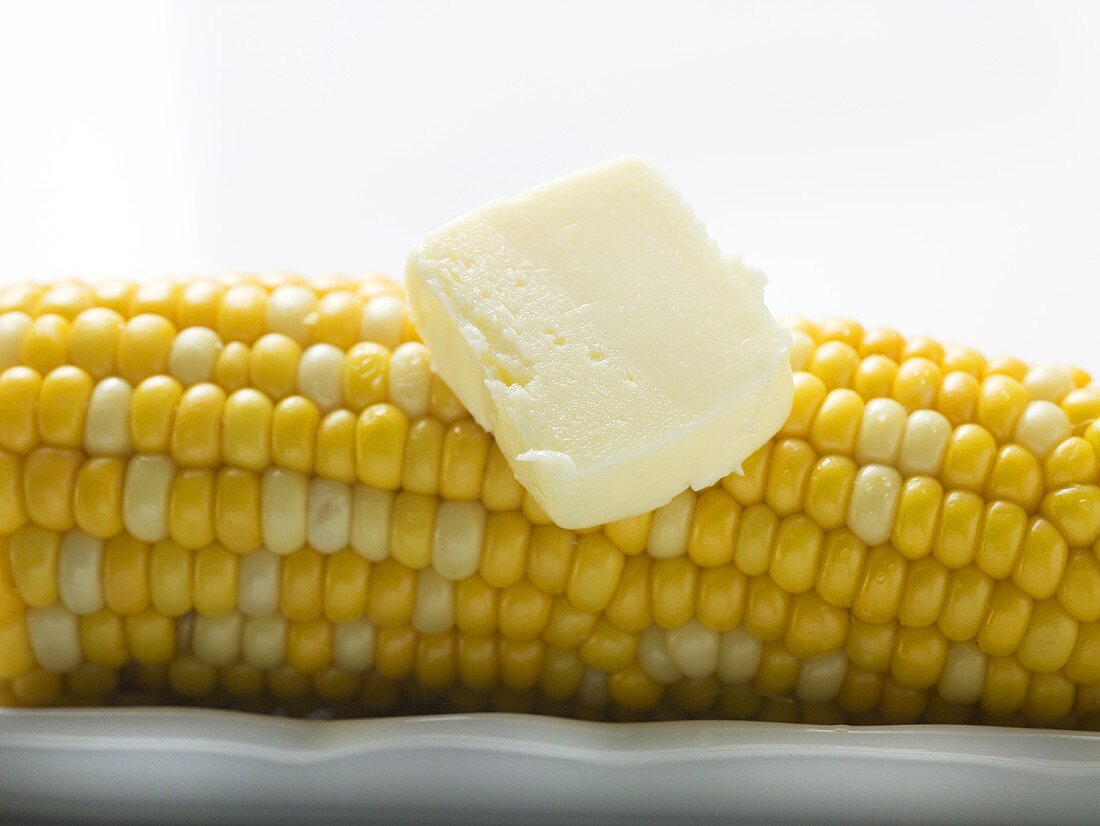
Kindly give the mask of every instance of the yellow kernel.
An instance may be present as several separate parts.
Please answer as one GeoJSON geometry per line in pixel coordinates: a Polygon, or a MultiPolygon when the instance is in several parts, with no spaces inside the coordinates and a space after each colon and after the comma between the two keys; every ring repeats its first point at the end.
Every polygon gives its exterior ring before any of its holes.
{"type": "Polygon", "coordinates": [[[605,524],[603,528],[605,535],[621,550],[628,555],[640,554],[646,547],[652,519],[652,511],[641,515],[605,524]]]}
{"type": "Polygon", "coordinates": [[[269,333],[259,338],[251,348],[249,368],[251,383],[262,392],[275,399],[279,399],[295,391],[297,380],[298,366],[302,353],[300,345],[292,338],[276,333],[269,333]]]}
{"type": "Polygon", "coordinates": [[[386,490],[395,490],[400,486],[402,462],[408,430],[408,421],[397,407],[382,402],[367,408],[359,416],[356,432],[356,467],[359,481],[370,486],[386,490]]]}
{"type": "Polygon", "coordinates": [[[1042,517],[1034,517],[1029,524],[1016,567],[1011,576],[1021,589],[1035,599],[1046,599],[1054,594],[1065,570],[1068,559],[1068,549],[1065,539],[1049,521],[1042,517]]]}
{"type": "Polygon", "coordinates": [[[226,464],[258,472],[265,470],[271,463],[271,439],[273,404],[267,396],[250,387],[234,391],[226,400],[223,413],[221,453],[226,464]]]}
{"type": "Polygon", "coordinates": [[[1007,375],[997,374],[992,372],[982,383],[977,410],[977,423],[987,429],[1000,444],[1010,439],[1022,414],[1028,405],[1030,396],[1019,381],[1007,375]]]}
{"type": "Polygon", "coordinates": [[[817,573],[817,567],[822,551],[824,536],[822,529],[805,516],[793,516],[786,519],[780,524],[769,568],[769,576],[779,587],[794,594],[810,590],[813,586],[817,573]]]}
{"type": "Polygon", "coordinates": [[[239,554],[251,553],[262,544],[261,507],[261,490],[259,478],[253,472],[232,468],[223,468],[217,475],[213,500],[213,519],[215,536],[225,547],[239,554]]]}
{"type": "Polygon", "coordinates": [[[973,565],[969,565],[951,572],[943,609],[937,624],[940,629],[948,639],[959,642],[971,640],[976,636],[983,621],[994,590],[994,580],[973,565]]]}
{"type": "MultiPolygon", "coordinates": [[[[367,616],[371,622],[380,628],[392,628],[407,624],[411,618],[416,590],[416,573],[410,569],[393,560],[384,560],[372,568],[370,580],[367,609],[367,616]]],[[[456,596],[456,611],[460,617],[463,605],[461,588],[456,596]]]]}
{"type": "Polygon", "coordinates": [[[934,626],[917,628],[903,627],[897,631],[891,665],[891,674],[898,684],[911,690],[926,691],[932,688],[939,680],[947,658],[948,642],[934,626]]]}
{"type": "Polygon", "coordinates": [[[386,401],[390,366],[390,350],[374,342],[359,342],[349,350],[343,360],[342,377],[343,396],[348,406],[355,410],[360,410],[373,404],[386,401]]]}
{"type": "Polygon", "coordinates": [[[731,496],[718,486],[702,491],[696,500],[688,546],[687,555],[699,567],[712,567],[724,565],[733,559],[734,541],[741,512],[741,508],[731,496]]]}
{"type": "Polygon", "coordinates": [[[46,314],[33,319],[24,337],[22,353],[22,362],[32,369],[43,375],[69,362],[68,342],[70,331],[70,322],[58,314],[46,314]]]}
{"type": "Polygon", "coordinates": [[[745,626],[754,636],[763,641],[779,640],[785,632],[791,598],[790,594],[779,587],[766,575],[751,578],[749,582],[745,615],[745,626]]]}
{"type": "Polygon", "coordinates": [[[854,390],[838,389],[830,392],[821,405],[810,429],[809,436],[810,443],[819,454],[838,454],[848,456],[853,454],[865,406],[863,401],[854,390]]]}
{"type": "Polygon", "coordinates": [[[1070,554],[1065,573],[1060,583],[1057,596],[1070,615],[1081,623],[1093,623],[1100,619],[1100,564],[1094,554],[1084,550],[1072,550],[1070,554]]]}
{"type": "Polygon", "coordinates": [[[985,620],[978,634],[977,641],[983,652],[991,656],[1006,656],[1016,650],[1023,638],[1031,618],[1033,603],[1029,596],[1009,580],[1002,580],[995,585],[985,620]]]}
{"type": "Polygon", "coordinates": [[[51,530],[64,531],[73,527],[72,500],[78,470],[82,462],[83,454],[78,451],[62,448],[42,447],[34,451],[26,458],[24,466],[23,497],[28,516],[35,523],[51,530]]]}
{"type": "Polygon", "coordinates": [[[855,391],[866,401],[876,398],[889,398],[892,393],[898,370],[898,364],[886,355],[872,354],[864,357],[857,370],[852,386],[855,391]]]}
{"type": "Polygon", "coordinates": [[[120,331],[117,346],[117,363],[119,375],[128,382],[135,383],[151,376],[166,372],[173,340],[176,334],[174,326],[165,317],[149,314],[139,314],[128,320],[120,331]]]}
{"type": "Polygon", "coordinates": [[[935,361],[918,355],[901,362],[894,386],[893,397],[902,405],[912,410],[932,407],[940,389],[943,379],[943,371],[935,361]]]}
{"type": "Polygon", "coordinates": [[[946,347],[942,362],[942,366],[946,373],[955,371],[969,374],[979,380],[985,375],[987,363],[985,358],[977,351],[967,347],[954,345],[946,347]]]}
{"type": "Polygon", "coordinates": [[[0,376],[0,448],[22,456],[38,445],[38,429],[36,423],[36,405],[42,381],[40,374],[28,367],[16,366],[4,371],[0,376]]]}
{"type": "Polygon", "coordinates": [[[818,593],[826,602],[841,608],[850,607],[855,599],[866,555],[866,545],[847,529],[842,528],[829,532],[825,537],[823,546],[822,559],[815,586],[818,593]]]}
{"type": "Polygon", "coordinates": [[[62,365],[45,376],[39,389],[37,410],[39,434],[44,443],[61,447],[81,447],[85,412],[92,390],[92,378],[80,368],[62,365]]]}
{"type": "Polygon", "coordinates": [[[960,568],[970,563],[974,559],[982,526],[984,510],[984,500],[976,494],[966,491],[952,491],[944,499],[938,530],[933,547],[933,552],[938,559],[949,568],[960,568]]]}
{"type": "Polygon", "coordinates": [[[1034,673],[1049,674],[1061,669],[1067,662],[1074,648],[1078,631],[1077,621],[1069,615],[1057,600],[1050,599],[1037,602],[1034,607],[1029,624],[1016,654],[1021,664],[1034,673]]]}
{"type": "Polygon", "coordinates": [[[74,319],[70,332],[69,345],[73,364],[86,371],[96,380],[111,374],[116,369],[115,361],[117,342],[125,321],[119,313],[103,307],[93,307],[82,312],[74,319]]]}
{"type": "Polygon", "coordinates": [[[614,593],[624,564],[624,555],[608,540],[599,533],[580,536],[574,553],[572,569],[567,583],[566,594],[577,607],[583,610],[597,612],[605,609],[614,593]]]}
{"type": "Polygon", "coordinates": [[[177,310],[177,321],[180,328],[197,327],[213,329],[216,323],[217,312],[225,287],[216,281],[199,279],[186,284],[179,296],[177,310]]]}
{"type": "Polygon", "coordinates": [[[139,613],[147,608],[149,603],[149,546],[125,534],[120,534],[105,541],[103,553],[103,592],[106,605],[109,610],[120,615],[130,615],[139,613]]]}
{"type": "Polygon", "coordinates": [[[266,320],[266,292],[260,287],[248,284],[240,284],[229,288],[220,298],[215,321],[217,331],[223,341],[238,341],[249,345],[263,334],[266,320]]]}
{"type": "Polygon", "coordinates": [[[1018,445],[1004,445],[998,454],[986,493],[989,498],[1002,499],[1010,501],[1029,511],[1038,508],[1043,492],[1043,473],[1039,462],[1033,454],[1018,445]]]}
{"type": "Polygon", "coordinates": [[[671,628],[687,622],[694,615],[698,574],[698,569],[685,556],[654,560],[650,570],[650,601],[654,622],[662,628],[671,628]]]}
{"type": "Polygon", "coordinates": [[[549,618],[553,603],[553,598],[537,589],[529,581],[524,579],[501,590],[499,601],[499,614],[498,625],[500,634],[506,639],[527,641],[537,639],[543,631],[549,618]]]}
{"type": "Polygon", "coordinates": [[[652,625],[652,615],[650,607],[650,589],[649,578],[652,561],[647,555],[637,555],[625,558],[615,591],[605,611],[607,618],[618,627],[623,630],[636,633],[644,630],[652,625]]]}
{"type": "Polygon", "coordinates": [[[896,616],[900,604],[906,573],[907,563],[899,553],[888,545],[872,548],[869,552],[860,587],[852,607],[853,615],[865,622],[876,623],[887,622],[896,616]]]}
{"type": "Polygon", "coordinates": [[[317,476],[348,484],[356,481],[355,448],[356,417],[348,410],[337,410],[330,413],[322,419],[317,428],[316,445],[314,452],[314,469],[317,476]]]}
{"type": "Polygon", "coordinates": [[[129,426],[131,443],[137,452],[150,453],[165,453],[169,452],[175,409],[182,396],[183,390],[176,380],[167,376],[153,376],[142,381],[132,392],[130,404],[129,426]]]}
{"type": "Polygon", "coordinates": [[[76,478],[73,499],[73,515],[76,525],[86,533],[98,538],[105,539],[122,531],[122,493],[126,467],[123,461],[117,458],[100,457],[87,460],[81,466],[76,478]]]}
{"type": "Polygon", "coordinates": [[[860,345],[860,353],[865,357],[872,355],[881,355],[895,361],[899,359],[905,342],[902,336],[894,330],[885,328],[866,330],[860,345]]]}
{"type": "Polygon", "coordinates": [[[195,609],[199,614],[214,615],[225,613],[234,609],[237,602],[239,557],[220,545],[214,544],[196,551],[193,560],[193,601],[195,609]]]}
{"type": "Polygon", "coordinates": [[[1074,436],[1057,445],[1048,455],[1043,463],[1044,475],[1048,489],[1055,489],[1074,484],[1095,484],[1100,470],[1100,456],[1090,443],[1082,437],[1074,436]]]}
{"type": "Polygon", "coordinates": [[[193,553],[170,540],[164,540],[152,546],[149,557],[149,583],[151,603],[154,609],[160,613],[170,617],[181,616],[192,610],[193,553]]]}
{"type": "Polygon", "coordinates": [[[766,495],[767,503],[777,515],[781,517],[797,513],[801,511],[809,478],[817,459],[811,446],[806,442],[799,439],[782,439],[776,443],[772,452],[770,472],[768,476],[766,495]]]}
{"type": "Polygon", "coordinates": [[[328,620],[334,623],[341,623],[359,619],[366,613],[370,578],[370,564],[351,549],[345,549],[327,557],[325,565],[324,586],[324,613],[328,620]]]}
{"type": "Polygon", "coordinates": [[[221,419],[227,395],[222,388],[212,384],[199,384],[188,388],[182,395],[174,418],[170,448],[173,460],[181,467],[217,467],[221,461],[221,419]]]}
{"type": "Polygon", "coordinates": [[[1081,484],[1068,486],[1051,492],[1044,499],[1041,506],[1041,512],[1065,538],[1071,546],[1080,547],[1089,546],[1100,540],[1100,487],[1092,484],[1081,484]]]}
{"type": "Polygon", "coordinates": [[[423,568],[430,563],[438,500],[432,497],[401,491],[395,496],[390,519],[390,544],[391,554],[395,560],[410,568],[417,569],[423,568]]]}
{"type": "Polygon", "coordinates": [[[363,308],[363,300],[352,292],[341,290],[334,290],[321,298],[317,306],[313,330],[316,340],[334,345],[344,351],[360,340],[360,325],[363,308]]]}
{"type": "Polygon", "coordinates": [[[917,627],[925,627],[934,624],[939,617],[946,598],[950,577],[950,571],[933,557],[926,556],[914,562],[910,565],[901,604],[898,611],[898,619],[902,626],[917,627]]]}
{"type": "Polygon", "coordinates": [[[189,549],[201,548],[214,541],[214,473],[205,469],[184,469],[177,473],[172,483],[168,512],[168,522],[169,534],[174,541],[189,549]]]}
{"type": "Polygon", "coordinates": [[[1015,569],[1027,530],[1028,516],[1017,504],[1001,501],[993,501],[986,506],[975,561],[978,567],[987,574],[996,579],[1005,579],[1015,569]]]}
{"type": "Polygon", "coordinates": [[[820,407],[826,397],[828,389],[822,380],[810,373],[794,373],[793,382],[793,398],[791,410],[785,423],[778,433],[783,437],[804,438],[809,435],[810,429],[820,407]]]}
{"type": "Polygon", "coordinates": [[[1006,656],[990,658],[988,662],[981,695],[981,707],[984,712],[995,718],[1006,717],[1016,712],[1023,706],[1029,683],[1029,674],[1015,658],[1006,656]]]}
{"type": "Polygon", "coordinates": [[[821,379],[825,386],[831,389],[850,387],[860,362],[859,354],[852,345],[841,341],[825,341],[815,351],[808,364],[808,371],[821,379]]]}
{"type": "Polygon", "coordinates": [[[836,651],[843,646],[848,632],[849,613],[828,603],[812,591],[795,596],[792,603],[789,623],[784,639],[785,645],[792,655],[801,660],[807,660],[836,651]]]}
{"type": "Polygon", "coordinates": [[[893,621],[882,623],[867,623],[852,617],[845,649],[848,656],[854,665],[863,670],[882,674],[889,669],[898,624],[893,621]]]}
{"type": "Polygon", "coordinates": [[[859,348],[863,335],[863,328],[855,321],[847,318],[831,317],[823,320],[819,326],[819,341],[824,342],[842,342],[853,348],[859,348]]]}
{"type": "MultiPolygon", "coordinates": [[[[323,614],[323,591],[325,568],[325,556],[307,547],[294,552],[284,557],[281,569],[280,602],[280,612],[290,621],[303,621],[315,619],[323,614]]],[[[370,595],[374,596],[373,586],[370,595]]],[[[398,591],[394,599],[402,592],[398,591]]],[[[385,623],[377,622],[379,626],[385,623]]]]}
{"type": "MultiPolygon", "coordinates": [[[[514,476],[498,445],[492,441],[486,464],[480,496],[483,504],[489,511],[504,511],[518,509],[523,504],[524,490],[514,476]]],[[[435,466],[438,468],[438,454],[435,466]]]]}
{"type": "Polygon", "coordinates": [[[11,577],[16,593],[30,607],[46,607],[58,601],[58,569],[60,549],[60,535],[31,524],[16,531],[11,538],[7,551],[11,577]]]}
{"type": "Polygon", "coordinates": [[[730,474],[721,480],[722,487],[744,508],[763,501],[767,479],[769,474],[772,443],[768,442],[742,462],[742,474],[730,474]]]}
{"type": "Polygon", "coordinates": [[[945,485],[952,488],[961,488],[979,492],[984,489],[993,467],[997,446],[992,436],[981,426],[970,424],[964,424],[956,429],[949,440],[940,477],[945,485]]]}
{"type": "Polygon", "coordinates": [[[906,559],[913,560],[923,557],[931,552],[942,507],[944,494],[942,486],[934,479],[924,476],[913,476],[905,482],[901,493],[896,517],[890,538],[891,543],[906,559]]]}
{"type": "Polygon", "coordinates": [[[491,441],[489,436],[470,419],[450,425],[444,438],[440,471],[440,495],[449,500],[473,501],[479,498],[491,441]]]}

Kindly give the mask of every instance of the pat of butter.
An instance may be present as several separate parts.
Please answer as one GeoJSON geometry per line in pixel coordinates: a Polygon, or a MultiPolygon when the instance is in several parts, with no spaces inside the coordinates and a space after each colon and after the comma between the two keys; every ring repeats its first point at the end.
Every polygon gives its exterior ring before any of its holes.
{"type": "Polygon", "coordinates": [[[790,337],[764,307],[762,274],[724,257],[682,197],[645,161],[627,158],[568,176],[515,197],[486,204],[430,235],[410,256],[405,279],[415,321],[432,354],[432,364],[481,426],[493,432],[516,477],[555,522],[564,528],[584,528],[646,512],[665,504],[688,487],[702,489],[740,467],[742,461],[777,432],[791,408],[790,337]]]}

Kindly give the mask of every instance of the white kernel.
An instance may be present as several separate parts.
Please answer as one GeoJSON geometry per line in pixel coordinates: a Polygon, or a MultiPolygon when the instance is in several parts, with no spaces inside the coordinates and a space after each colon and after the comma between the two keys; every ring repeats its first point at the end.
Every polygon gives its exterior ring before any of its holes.
{"type": "Polygon", "coordinates": [[[1076,387],[1075,383],[1071,375],[1062,368],[1051,366],[1042,366],[1030,369],[1023,380],[1024,387],[1034,399],[1060,403],[1064,397],[1076,387]]]}
{"type": "Polygon", "coordinates": [[[426,347],[418,342],[407,342],[400,345],[393,351],[389,365],[389,400],[403,411],[408,418],[413,419],[423,416],[428,412],[431,375],[430,366],[430,356],[426,347]]]}
{"type": "Polygon", "coordinates": [[[981,696],[986,672],[986,657],[975,643],[963,642],[955,642],[949,648],[938,686],[939,695],[947,702],[964,705],[978,702],[981,696]]]}
{"type": "Polygon", "coordinates": [[[902,485],[901,474],[895,469],[884,465],[870,464],[861,468],[856,477],[848,509],[847,524],[854,534],[869,546],[884,544],[890,537],[899,502],[902,485]]]}
{"type": "Polygon", "coordinates": [[[342,380],[344,353],[333,345],[321,343],[310,346],[303,352],[299,361],[297,381],[299,392],[327,412],[339,406],[343,401],[342,380]]]}
{"type": "Polygon", "coordinates": [[[374,626],[364,619],[335,624],[333,636],[333,661],[335,666],[343,670],[354,673],[360,673],[370,670],[374,660],[375,636],[374,626]]]}
{"type": "Polygon", "coordinates": [[[434,529],[431,556],[432,565],[442,576],[456,581],[470,577],[477,572],[487,516],[485,508],[478,502],[444,501],[438,507],[434,529]]]}
{"type": "Polygon", "coordinates": [[[427,634],[434,634],[449,630],[453,627],[455,615],[454,583],[442,576],[429,566],[418,571],[416,593],[412,625],[417,631],[427,634]]]}
{"type": "Polygon", "coordinates": [[[407,320],[406,304],[403,300],[395,296],[383,294],[370,298],[364,306],[360,328],[360,335],[363,340],[376,342],[393,350],[401,342],[407,320]]]}
{"type": "Polygon", "coordinates": [[[909,415],[905,427],[897,463],[900,472],[905,476],[922,475],[938,477],[952,431],[952,426],[945,416],[937,411],[929,410],[918,410],[909,415]]]}
{"type": "Polygon", "coordinates": [[[261,548],[240,558],[238,580],[238,605],[241,612],[248,616],[264,616],[275,612],[279,605],[281,565],[280,557],[266,548],[261,548]]]}
{"type": "Polygon", "coordinates": [[[281,333],[294,339],[303,345],[308,344],[311,334],[311,327],[317,303],[317,298],[314,292],[306,287],[295,285],[285,285],[277,288],[270,293],[266,309],[266,324],[268,331],[281,333]]]}
{"type": "Polygon", "coordinates": [[[131,384],[117,377],[108,377],[96,384],[89,399],[84,426],[84,447],[87,454],[102,456],[128,456],[131,450],[129,419],[132,390],[131,384]]]}
{"type": "Polygon", "coordinates": [[[665,634],[667,650],[673,662],[687,678],[701,678],[713,674],[718,665],[720,641],[719,633],[705,626],[697,620],[693,619],[677,627],[666,630],[665,634]]]}
{"type": "Polygon", "coordinates": [[[55,673],[62,673],[77,667],[82,662],[82,656],[77,617],[61,605],[55,604],[49,607],[29,609],[26,614],[26,625],[31,648],[38,663],[44,670],[55,673]]]}
{"type": "Polygon", "coordinates": [[[1053,448],[1072,435],[1072,427],[1067,415],[1058,405],[1050,401],[1040,400],[1029,403],[1016,425],[1014,433],[1014,441],[1033,453],[1041,462],[1053,448]]]}
{"type": "Polygon", "coordinates": [[[170,492],[176,469],[171,459],[163,455],[137,455],[130,460],[123,487],[123,524],[130,534],[141,541],[152,543],[168,537],[168,509],[170,492]]]}
{"type": "Polygon", "coordinates": [[[328,554],[336,552],[348,547],[351,524],[352,495],[350,486],[326,478],[313,478],[309,485],[309,497],[307,519],[307,542],[317,551],[328,554]]]}
{"type": "Polygon", "coordinates": [[[647,541],[647,550],[650,556],[656,558],[671,558],[686,555],[695,502],[697,497],[694,491],[687,489],[667,504],[657,509],[653,514],[650,530],[647,541]]]}
{"type": "Polygon", "coordinates": [[[721,634],[717,674],[722,683],[748,683],[755,675],[761,659],[763,644],[742,626],[721,634]]]}
{"type": "Polygon", "coordinates": [[[102,566],[103,541],[78,530],[71,530],[64,535],[60,544],[58,567],[58,583],[61,602],[73,613],[79,615],[93,614],[103,608],[104,600],[102,589],[102,566]]]}
{"type": "Polygon", "coordinates": [[[168,366],[169,372],[185,386],[200,383],[213,382],[216,363],[221,345],[220,339],[214,331],[204,327],[192,327],[183,330],[177,334],[173,341],[169,356],[168,366]]]}
{"type": "Polygon", "coordinates": [[[649,677],[662,684],[670,684],[679,681],[684,675],[672,660],[667,646],[665,633],[659,626],[651,625],[640,635],[637,655],[639,664],[649,677]]]}
{"type": "Polygon", "coordinates": [[[243,619],[238,612],[228,612],[214,616],[195,615],[191,644],[192,652],[199,661],[213,667],[225,667],[236,663],[240,655],[243,619]]]}
{"type": "Polygon", "coordinates": [[[262,532],[265,547],[278,554],[285,555],[298,550],[306,544],[307,507],[309,486],[307,477],[299,473],[278,468],[267,468],[261,479],[262,513],[262,532]]]}
{"type": "Polygon", "coordinates": [[[26,334],[32,323],[32,319],[27,314],[20,312],[8,312],[0,315],[0,372],[21,363],[22,357],[23,344],[26,334]]]}
{"type": "Polygon", "coordinates": [[[241,637],[241,657],[244,662],[253,667],[265,670],[277,667],[284,662],[287,632],[287,620],[280,614],[273,614],[262,616],[246,617],[243,622],[241,637]]]}
{"type": "Polygon", "coordinates": [[[353,488],[352,519],[349,541],[352,548],[362,557],[373,562],[381,561],[389,557],[390,516],[395,493],[357,484],[353,488]]]}
{"type": "Polygon", "coordinates": [[[827,703],[833,701],[839,692],[847,672],[848,659],[844,652],[839,650],[826,655],[802,662],[796,687],[796,696],[804,702],[815,703],[827,703]]]}
{"type": "Polygon", "coordinates": [[[892,466],[896,464],[908,415],[905,407],[893,399],[877,398],[868,401],[865,407],[855,447],[854,457],[859,464],[878,463],[892,466]]]}

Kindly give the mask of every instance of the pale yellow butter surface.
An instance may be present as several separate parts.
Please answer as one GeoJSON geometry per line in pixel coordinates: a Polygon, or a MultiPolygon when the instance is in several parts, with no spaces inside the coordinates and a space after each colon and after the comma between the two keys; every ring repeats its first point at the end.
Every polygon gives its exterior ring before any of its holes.
{"type": "Polygon", "coordinates": [[[763,275],[723,256],[682,197],[643,160],[627,158],[575,174],[472,211],[430,235],[410,256],[405,278],[415,321],[432,353],[433,366],[482,426],[493,432],[516,476],[556,523],[566,528],[583,528],[649,511],[666,503],[686,488],[702,489],[732,471],[780,428],[791,407],[790,335],[773,320],[762,299],[763,275]]]}

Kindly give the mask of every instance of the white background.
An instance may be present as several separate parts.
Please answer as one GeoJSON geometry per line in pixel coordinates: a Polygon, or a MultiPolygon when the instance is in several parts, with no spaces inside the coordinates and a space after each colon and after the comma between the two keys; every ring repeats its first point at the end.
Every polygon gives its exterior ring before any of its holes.
{"type": "Polygon", "coordinates": [[[355,3],[345,2],[11,3],[0,7],[0,280],[216,272],[233,269],[380,270],[399,276],[406,252],[424,233],[480,202],[626,152],[646,154],[681,188],[728,252],[742,252],[770,274],[769,302],[776,313],[842,314],[1040,361],[1072,361],[1100,372],[1100,3],[967,3],[571,2],[542,3],[355,3]]]}

